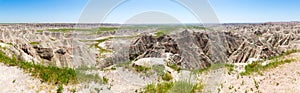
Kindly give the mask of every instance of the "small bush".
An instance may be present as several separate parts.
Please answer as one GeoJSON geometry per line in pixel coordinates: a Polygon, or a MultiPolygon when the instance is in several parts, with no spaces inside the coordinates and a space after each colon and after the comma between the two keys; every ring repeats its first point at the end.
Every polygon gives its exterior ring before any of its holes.
{"type": "Polygon", "coordinates": [[[173,82],[161,82],[163,83],[154,84],[150,84],[146,86],[144,93],[166,93],[174,86],[173,82]]]}
{"type": "Polygon", "coordinates": [[[162,77],[163,80],[168,81],[172,80],[173,78],[171,74],[172,73],[166,72],[168,73],[164,73],[162,77]]]}
{"type": "Polygon", "coordinates": [[[57,93],[62,93],[63,89],[63,85],[59,84],[57,87],[57,93]]]}
{"type": "MultiPolygon", "coordinates": [[[[192,83],[185,81],[176,81],[178,82],[174,82],[174,86],[171,88],[169,92],[172,93],[191,93],[193,91],[194,85],[192,83]]],[[[195,86],[195,89],[198,89],[196,87],[198,86],[195,86]]]]}
{"type": "Polygon", "coordinates": [[[176,71],[180,71],[181,70],[179,66],[175,64],[168,63],[167,66],[171,68],[176,71]]]}
{"type": "Polygon", "coordinates": [[[106,84],[108,83],[109,79],[105,77],[102,77],[103,83],[106,84]]]}
{"type": "Polygon", "coordinates": [[[156,32],[155,35],[156,37],[160,37],[166,35],[164,32],[160,31],[156,32]]]}
{"type": "Polygon", "coordinates": [[[146,72],[151,69],[151,68],[140,66],[133,66],[135,70],[135,71],[140,72],[146,72]]]}
{"type": "Polygon", "coordinates": [[[156,72],[158,76],[163,76],[164,75],[164,71],[165,67],[162,65],[156,65],[152,66],[152,69],[156,72]]]}

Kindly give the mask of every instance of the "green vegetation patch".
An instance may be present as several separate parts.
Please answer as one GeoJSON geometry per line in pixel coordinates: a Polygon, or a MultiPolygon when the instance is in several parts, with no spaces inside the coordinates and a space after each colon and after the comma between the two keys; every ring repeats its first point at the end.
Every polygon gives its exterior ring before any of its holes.
{"type": "Polygon", "coordinates": [[[135,65],[137,66],[133,66],[135,70],[135,71],[140,72],[144,72],[145,73],[151,69],[152,68],[141,66],[135,65]]]}
{"type": "Polygon", "coordinates": [[[195,29],[202,30],[215,31],[211,28],[206,27],[202,26],[187,26],[187,28],[191,29],[195,29]]]}
{"type": "Polygon", "coordinates": [[[94,31],[94,29],[84,29],[70,28],[62,28],[60,29],[47,29],[47,31],[54,32],[60,32],[67,33],[73,31],[94,31]]]}
{"type": "Polygon", "coordinates": [[[43,30],[37,30],[37,32],[43,32],[43,30]]]}
{"type": "Polygon", "coordinates": [[[68,28],[64,28],[62,29],[47,29],[48,31],[53,32],[62,32],[66,33],[71,31],[76,29],[68,28]]]}
{"type": "Polygon", "coordinates": [[[260,73],[261,75],[261,72],[266,70],[278,67],[280,65],[293,62],[294,61],[296,60],[294,59],[287,59],[285,60],[276,60],[264,66],[260,64],[262,63],[260,62],[254,62],[251,64],[246,65],[245,68],[245,72],[239,73],[242,75],[249,75],[253,73],[260,73]]]}
{"type": "Polygon", "coordinates": [[[11,66],[16,66],[22,69],[26,72],[31,73],[31,75],[40,79],[41,79],[42,82],[46,82],[52,84],[75,84],[80,82],[93,81],[101,81],[102,83],[102,80],[98,75],[86,74],[84,72],[76,71],[75,69],[69,68],[61,68],[54,66],[46,66],[38,64],[31,63],[18,60],[15,57],[11,58],[7,57],[3,52],[0,52],[0,61],[6,65],[11,66]]]}
{"type": "Polygon", "coordinates": [[[181,69],[178,65],[171,63],[167,63],[167,66],[171,68],[176,71],[180,71],[181,69]]]}
{"type": "Polygon", "coordinates": [[[158,76],[163,76],[164,74],[165,67],[162,65],[154,65],[153,67],[152,65],[152,70],[154,70],[158,76]]]}
{"type": "Polygon", "coordinates": [[[254,62],[251,64],[246,65],[245,68],[245,72],[239,73],[242,75],[252,75],[250,74],[255,73],[262,74],[261,72],[268,69],[274,68],[278,66],[283,64],[288,63],[295,61],[295,59],[293,59],[279,60],[281,61],[277,60],[285,56],[295,53],[300,52],[300,50],[292,49],[293,50],[288,50],[285,52],[277,56],[274,56],[264,60],[260,61],[254,62]],[[262,62],[268,60],[274,60],[268,64],[264,66],[261,65],[261,61],[262,62]]]}
{"type": "Polygon", "coordinates": [[[39,45],[41,43],[39,42],[30,42],[31,45],[39,45]]]}
{"type": "Polygon", "coordinates": [[[37,64],[30,63],[28,62],[20,61],[13,57],[14,58],[10,58],[6,56],[3,52],[0,52],[0,61],[7,65],[12,66],[17,66],[25,70],[25,72],[30,72],[32,76],[34,76],[41,79],[44,82],[46,82],[54,84],[64,84],[73,83],[77,83],[76,73],[74,69],[68,68],[60,68],[52,66],[45,66],[37,64]]]}
{"type": "Polygon", "coordinates": [[[172,82],[161,82],[163,83],[153,84],[153,83],[146,86],[145,90],[142,92],[147,93],[167,93],[174,85],[174,83],[172,82]]]}
{"type": "Polygon", "coordinates": [[[293,50],[288,50],[285,52],[277,56],[274,56],[267,59],[269,60],[278,59],[278,58],[289,55],[293,53],[295,53],[300,52],[300,50],[292,49],[293,50]]]}
{"type": "Polygon", "coordinates": [[[193,84],[187,81],[178,81],[174,82],[163,82],[156,84],[150,84],[145,87],[143,93],[201,93],[204,87],[204,84],[201,83],[193,84]]]}
{"type": "Polygon", "coordinates": [[[173,79],[172,75],[170,74],[172,73],[166,72],[168,73],[164,73],[162,76],[162,79],[166,81],[169,81],[173,79]]]}
{"type": "Polygon", "coordinates": [[[210,71],[210,70],[214,70],[222,68],[227,68],[230,74],[234,69],[234,65],[230,64],[213,64],[208,67],[201,69],[196,69],[191,71],[194,73],[199,74],[210,71]]]}
{"type": "Polygon", "coordinates": [[[115,31],[119,29],[118,27],[100,27],[99,26],[98,31],[115,31]]]}

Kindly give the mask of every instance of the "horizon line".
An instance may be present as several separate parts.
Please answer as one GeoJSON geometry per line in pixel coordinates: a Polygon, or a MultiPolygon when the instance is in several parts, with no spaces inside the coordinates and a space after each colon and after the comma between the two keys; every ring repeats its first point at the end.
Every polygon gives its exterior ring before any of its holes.
{"type": "MultiPolygon", "coordinates": [[[[157,25],[172,24],[181,24],[179,23],[151,23],[147,24],[149,23],[138,24],[132,23],[134,24],[129,24],[115,23],[111,23],[107,22],[107,23],[105,22],[101,23],[89,22],[91,23],[85,22],[81,23],[75,22],[0,22],[0,24],[112,24],[127,25],[157,25]]],[[[215,23],[181,23],[184,24],[252,24],[267,23],[292,23],[292,22],[296,23],[300,23],[300,21],[268,21],[264,22],[231,22],[215,23]]]]}

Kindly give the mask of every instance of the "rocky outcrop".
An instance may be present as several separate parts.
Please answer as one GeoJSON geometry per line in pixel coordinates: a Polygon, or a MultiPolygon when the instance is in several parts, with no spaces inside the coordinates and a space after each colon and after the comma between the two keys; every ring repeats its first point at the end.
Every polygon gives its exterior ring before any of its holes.
{"type": "MultiPolygon", "coordinates": [[[[0,25],[0,38],[1,44],[8,46],[7,50],[2,49],[10,56],[14,56],[17,55],[18,59],[38,63],[49,65],[55,65],[61,67],[78,67],[82,65],[95,66],[95,65],[101,68],[106,67],[123,62],[134,61],[145,58],[162,58],[169,63],[180,65],[183,68],[193,69],[194,68],[204,68],[216,63],[245,63],[249,62],[249,59],[254,60],[263,59],[278,55],[290,49],[300,49],[299,37],[300,33],[299,26],[296,24],[281,24],[268,23],[264,24],[228,24],[223,26],[215,26],[223,31],[207,31],[191,29],[183,30],[180,32],[162,36],[159,37],[148,34],[143,34],[136,38],[123,38],[115,39],[109,38],[108,42],[98,42],[97,38],[106,37],[106,35],[113,35],[122,37],[122,34],[126,33],[126,35],[138,35],[135,33],[154,33],[155,28],[143,31],[139,30],[123,30],[95,35],[86,34],[78,32],[71,33],[55,32],[48,32],[50,31],[40,32],[36,31],[36,29],[45,29],[54,28],[56,29],[70,27],[74,27],[74,25],[59,25],[43,24],[47,27],[40,25],[0,25]],[[81,42],[81,40],[94,40],[97,42],[81,42]],[[94,46],[95,43],[99,49],[91,47],[90,46],[94,46]],[[103,50],[114,50],[108,53],[103,50]]],[[[87,28],[99,26],[100,25],[91,25],[87,28]]]]}
{"type": "Polygon", "coordinates": [[[129,54],[130,60],[153,57],[160,58],[164,53],[168,53],[179,54],[180,52],[178,47],[176,43],[172,38],[168,36],[154,37],[150,35],[145,35],[143,36],[135,41],[134,41],[133,45],[130,46],[129,54]]]}
{"type": "MultiPolygon", "coordinates": [[[[78,67],[82,65],[90,66],[94,66],[96,63],[95,50],[88,48],[85,43],[78,41],[81,39],[74,37],[76,33],[70,33],[69,37],[66,37],[66,33],[60,32],[46,32],[48,31],[40,32],[35,29],[51,29],[52,26],[54,29],[70,27],[73,27],[73,25],[52,25],[46,24],[42,25],[36,24],[37,25],[17,24],[13,24],[11,25],[0,25],[0,39],[1,43],[5,45],[5,48],[0,48],[1,51],[5,52],[8,56],[17,58],[24,61],[29,62],[37,63],[45,65],[52,65],[60,67],[69,67],[74,68],[78,67]]],[[[80,36],[83,37],[83,35],[80,36]]]]}
{"type": "Polygon", "coordinates": [[[265,59],[274,56],[278,55],[290,49],[295,49],[295,43],[290,43],[295,41],[300,40],[298,32],[289,32],[285,30],[275,29],[277,32],[272,31],[264,29],[256,30],[254,29],[256,26],[251,27],[252,31],[244,32],[243,31],[237,32],[216,32],[201,31],[195,32],[186,30],[174,35],[168,36],[155,37],[147,35],[142,36],[136,40],[131,44],[130,49],[129,55],[131,60],[151,57],[154,58],[161,58],[163,54],[168,53],[174,54],[178,55],[177,59],[174,59],[176,64],[180,65],[183,68],[204,68],[212,64],[219,63],[247,63],[250,59],[253,60],[265,59]]]}
{"type": "Polygon", "coordinates": [[[51,48],[42,48],[38,47],[37,46],[36,51],[41,58],[44,59],[51,61],[51,60],[53,57],[54,56],[53,51],[51,48]]]}

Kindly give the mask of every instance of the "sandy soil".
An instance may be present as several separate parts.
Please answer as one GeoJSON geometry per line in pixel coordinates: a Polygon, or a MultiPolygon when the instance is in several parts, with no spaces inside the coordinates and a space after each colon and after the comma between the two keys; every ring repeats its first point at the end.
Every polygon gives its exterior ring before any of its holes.
{"type": "MultiPolygon", "coordinates": [[[[296,59],[296,61],[291,63],[280,65],[279,67],[265,71],[261,75],[255,74],[248,76],[240,76],[237,72],[230,73],[225,69],[220,69],[203,74],[198,76],[198,80],[206,83],[205,93],[242,93],[298,93],[300,90],[300,59],[300,53],[294,53],[281,59],[296,59]]],[[[104,72],[100,71],[98,75],[103,75],[109,79],[109,83],[107,86],[111,89],[107,90],[105,86],[92,83],[88,84],[88,88],[82,88],[86,85],[68,86],[64,86],[64,93],[70,93],[71,89],[76,88],[78,93],[96,92],[95,88],[104,89],[100,92],[109,93],[128,93],[133,92],[140,89],[144,87],[148,84],[153,82],[157,78],[153,77],[148,78],[139,75],[135,73],[122,69],[112,70],[113,71],[104,72]]],[[[42,93],[56,93],[57,86],[53,85],[49,85],[45,83],[42,83],[37,79],[31,76],[27,73],[24,73],[23,70],[16,67],[10,67],[0,63],[0,93],[33,93],[37,92],[42,93]]]]}
{"type": "Polygon", "coordinates": [[[5,65],[2,63],[0,63],[0,93],[28,93],[39,92],[43,93],[48,92],[56,92],[56,86],[53,86],[41,83],[39,80],[32,77],[28,74],[23,72],[24,71],[16,67],[9,67],[5,65]]]}
{"type": "Polygon", "coordinates": [[[296,61],[294,62],[281,65],[276,68],[267,70],[268,71],[263,71],[262,75],[256,74],[255,74],[248,76],[241,76],[237,73],[231,73],[229,74],[227,70],[221,69],[218,70],[207,74],[203,74],[199,76],[199,80],[206,81],[206,87],[207,85],[205,92],[220,93],[298,93],[300,90],[300,67],[300,60],[299,62],[300,57],[300,53],[295,53],[282,58],[285,59],[296,59],[296,61]],[[211,87],[213,86],[219,86],[217,87],[211,87]],[[219,72],[224,72],[220,74],[219,72]],[[220,82],[216,82],[216,80],[218,81],[220,82]]]}

